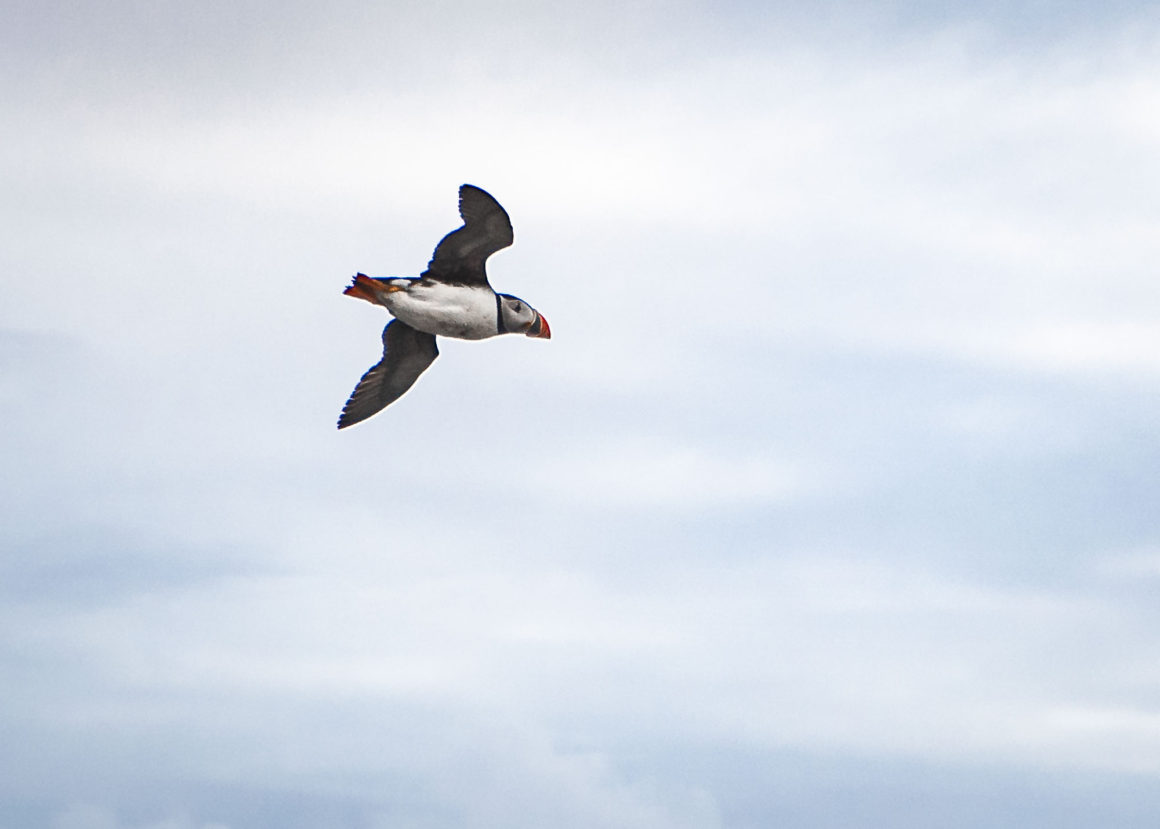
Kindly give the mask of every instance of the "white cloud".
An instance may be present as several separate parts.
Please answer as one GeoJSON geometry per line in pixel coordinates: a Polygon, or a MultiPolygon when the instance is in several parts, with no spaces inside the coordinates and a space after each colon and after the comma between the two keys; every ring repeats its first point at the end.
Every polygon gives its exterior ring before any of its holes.
{"type": "MultiPolygon", "coordinates": [[[[1131,752],[1117,754],[1118,726],[1084,728],[1044,712],[1087,710],[1088,701],[1133,684],[1132,649],[1110,650],[1101,643],[1136,625],[1133,611],[1099,595],[988,586],[868,559],[770,553],[761,561],[671,565],[640,583],[620,583],[544,561],[505,562],[485,552],[400,570],[386,549],[380,574],[358,569],[346,575],[249,578],[200,590],[159,595],[59,621],[38,635],[42,645],[84,655],[85,664],[101,666],[97,690],[82,701],[56,690],[25,708],[34,720],[86,723],[127,733],[200,721],[210,711],[186,706],[192,692],[214,710],[215,745],[228,744],[229,763],[206,753],[201,738],[177,737],[178,773],[197,778],[248,777],[271,764],[289,773],[323,778],[364,762],[383,771],[407,762],[403,746],[416,739],[433,739],[432,771],[467,744],[482,756],[508,750],[483,723],[500,722],[539,740],[565,722],[597,744],[629,734],[640,740],[732,740],[774,748],[864,753],[948,763],[998,761],[1017,767],[1136,770],[1160,767],[1160,740],[1145,729],[1132,736],[1131,752]],[[297,735],[283,730],[285,711],[327,711],[311,728],[297,735]],[[399,744],[370,751],[367,729],[399,744]]],[[[530,792],[538,786],[509,768],[503,785],[530,792]]]]}
{"type": "Polygon", "coordinates": [[[1073,706],[1054,708],[1045,711],[1028,724],[1042,741],[1055,744],[1056,750],[1066,757],[1080,750],[1089,756],[1093,767],[1144,774],[1153,777],[1160,776],[1160,709],[1141,709],[1073,706]]]}
{"type": "Polygon", "coordinates": [[[1109,554],[1103,561],[1100,571],[1103,575],[1112,578],[1133,580],[1139,578],[1160,577],[1160,548],[1152,547],[1145,547],[1141,549],[1109,554]]]}
{"type": "Polygon", "coordinates": [[[230,829],[224,824],[213,822],[198,822],[186,816],[169,817],[160,820],[137,823],[126,823],[119,821],[114,812],[104,808],[88,804],[75,804],[54,817],[52,824],[53,829],[230,829]]]}
{"type": "Polygon", "coordinates": [[[995,336],[981,335],[977,343],[967,348],[971,353],[1010,365],[1057,373],[1079,373],[1093,376],[1117,372],[1132,374],[1156,375],[1160,370],[1160,331],[1156,325],[1124,321],[1104,323],[1085,321],[1031,326],[1027,330],[995,336]]]}
{"type": "Polygon", "coordinates": [[[676,509],[705,509],[723,505],[740,508],[786,501],[821,491],[832,482],[820,480],[818,473],[800,469],[796,464],[768,457],[748,455],[726,456],[708,449],[675,446],[646,440],[622,445],[602,445],[558,453],[543,460],[525,483],[532,485],[534,492],[569,501],[603,505],[608,509],[634,511],[646,506],[676,509]]]}

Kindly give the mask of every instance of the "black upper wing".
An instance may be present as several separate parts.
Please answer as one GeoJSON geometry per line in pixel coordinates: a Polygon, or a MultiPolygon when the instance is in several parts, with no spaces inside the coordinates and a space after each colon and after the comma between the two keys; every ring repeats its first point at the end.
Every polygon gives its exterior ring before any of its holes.
{"type": "Polygon", "coordinates": [[[485,261],[492,254],[512,244],[514,237],[513,230],[507,213],[493,197],[483,190],[472,185],[464,184],[459,188],[459,211],[464,223],[462,227],[446,235],[437,246],[423,278],[439,281],[467,284],[487,284],[485,261]]]}
{"type": "Polygon", "coordinates": [[[348,399],[338,422],[339,429],[355,424],[372,416],[403,395],[439,355],[434,335],[418,331],[397,320],[392,320],[385,328],[382,336],[384,351],[382,360],[365,373],[348,399]]]}

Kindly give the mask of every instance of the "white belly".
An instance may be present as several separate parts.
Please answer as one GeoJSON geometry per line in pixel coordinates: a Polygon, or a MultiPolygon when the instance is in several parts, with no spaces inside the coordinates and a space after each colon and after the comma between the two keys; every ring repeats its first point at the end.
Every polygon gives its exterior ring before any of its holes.
{"type": "Polygon", "coordinates": [[[473,340],[486,338],[498,335],[495,293],[485,288],[466,287],[426,281],[414,281],[404,290],[392,292],[385,296],[387,308],[398,319],[417,330],[441,336],[473,340]]]}

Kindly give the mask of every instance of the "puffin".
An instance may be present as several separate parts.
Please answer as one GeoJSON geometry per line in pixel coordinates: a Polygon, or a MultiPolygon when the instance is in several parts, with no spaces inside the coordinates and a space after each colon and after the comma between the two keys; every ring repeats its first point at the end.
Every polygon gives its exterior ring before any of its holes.
{"type": "Polygon", "coordinates": [[[547,320],[527,302],[510,294],[496,292],[489,284],[484,264],[490,255],[513,244],[514,235],[509,216],[495,198],[481,188],[466,183],[459,188],[459,213],[464,225],[441,238],[425,271],[418,277],[370,277],[360,272],[342,293],[386,308],[393,318],[382,331],[383,358],[362,376],[343,408],[337,425],[340,430],[373,416],[406,393],[438,356],[437,335],[476,341],[505,334],[519,334],[548,340],[552,334],[547,320]]]}

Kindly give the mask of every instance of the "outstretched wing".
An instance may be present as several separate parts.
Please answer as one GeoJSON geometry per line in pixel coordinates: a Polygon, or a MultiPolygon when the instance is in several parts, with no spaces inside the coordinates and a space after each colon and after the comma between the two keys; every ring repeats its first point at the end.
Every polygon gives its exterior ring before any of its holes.
{"type": "Polygon", "coordinates": [[[459,211],[464,223],[462,227],[446,235],[437,246],[423,278],[439,281],[466,284],[487,284],[485,261],[492,254],[512,244],[514,233],[507,213],[493,197],[483,190],[472,185],[464,184],[459,188],[459,211]]]}
{"type": "Polygon", "coordinates": [[[358,423],[372,416],[403,395],[439,355],[434,335],[418,331],[397,320],[392,320],[385,328],[382,336],[384,351],[382,360],[365,373],[348,399],[338,422],[339,429],[358,423]]]}

